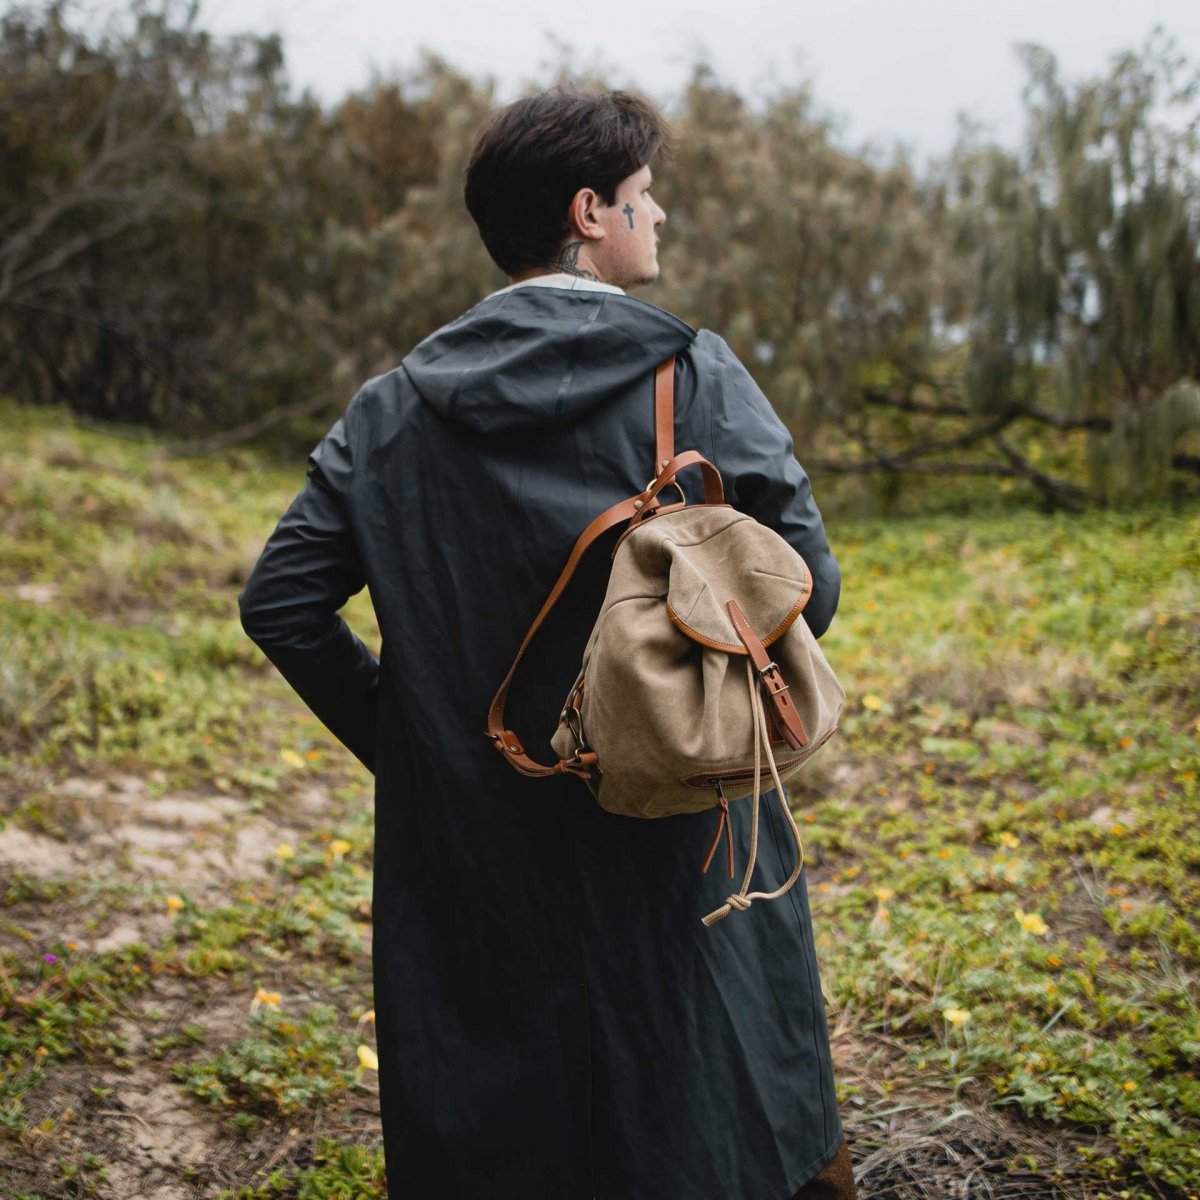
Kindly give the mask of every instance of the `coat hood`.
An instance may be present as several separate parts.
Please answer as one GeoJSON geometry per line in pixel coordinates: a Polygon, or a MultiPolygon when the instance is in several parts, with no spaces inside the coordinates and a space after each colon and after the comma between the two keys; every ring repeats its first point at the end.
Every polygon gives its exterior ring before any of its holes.
{"type": "Polygon", "coordinates": [[[447,419],[482,433],[505,432],[570,422],[650,374],[660,362],[689,345],[697,331],[667,311],[618,291],[582,290],[545,286],[514,286],[489,296],[452,322],[433,332],[410,351],[401,364],[422,399],[447,419]]]}

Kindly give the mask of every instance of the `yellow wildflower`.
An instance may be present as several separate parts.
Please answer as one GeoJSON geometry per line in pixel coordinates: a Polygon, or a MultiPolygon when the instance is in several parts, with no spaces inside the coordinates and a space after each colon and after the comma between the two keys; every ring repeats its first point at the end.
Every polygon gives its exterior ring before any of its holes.
{"type": "Polygon", "coordinates": [[[862,706],[870,711],[878,711],[882,708],[883,702],[879,696],[870,692],[862,698],[862,706]]]}
{"type": "Polygon", "coordinates": [[[277,992],[271,992],[259,987],[256,991],[255,995],[250,1004],[250,1012],[254,1012],[260,1007],[266,1006],[279,1009],[281,1005],[281,994],[277,992]]]}
{"type": "Polygon", "coordinates": [[[378,1058],[376,1052],[369,1047],[361,1044],[357,1048],[357,1055],[361,1070],[362,1069],[378,1071],[378,1058]]]}
{"type": "Polygon", "coordinates": [[[953,1026],[960,1026],[971,1017],[969,1010],[957,1007],[950,1007],[942,1010],[944,1018],[953,1026]]]}
{"type": "Polygon", "coordinates": [[[1004,831],[999,836],[1000,843],[1010,849],[1017,848],[1020,844],[1020,839],[1008,831],[1004,831]]]}
{"type": "Polygon", "coordinates": [[[352,849],[352,844],[345,839],[339,838],[331,842],[329,848],[336,859],[339,859],[352,849]]]}
{"type": "Polygon", "coordinates": [[[304,759],[294,750],[288,748],[280,751],[280,759],[289,766],[298,769],[304,768],[305,764],[304,759]]]}
{"type": "Polygon", "coordinates": [[[166,905],[169,911],[177,911],[184,908],[185,904],[181,897],[174,894],[166,896],[166,905]]]}
{"type": "Polygon", "coordinates": [[[885,886],[875,889],[874,895],[881,905],[885,903],[895,895],[894,889],[885,886]]]}
{"type": "Polygon", "coordinates": [[[1122,1088],[1127,1091],[1131,1091],[1137,1088],[1136,1081],[1128,1080],[1122,1083],[1122,1088]]]}
{"type": "Polygon", "coordinates": [[[289,843],[284,843],[277,846],[274,853],[281,859],[287,859],[293,857],[295,853],[294,847],[289,843]]]}
{"type": "Polygon", "coordinates": [[[1027,913],[1017,908],[1015,912],[1015,917],[1020,924],[1023,930],[1036,936],[1040,936],[1048,932],[1048,927],[1039,913],[1032,912],[1027,913]]]}

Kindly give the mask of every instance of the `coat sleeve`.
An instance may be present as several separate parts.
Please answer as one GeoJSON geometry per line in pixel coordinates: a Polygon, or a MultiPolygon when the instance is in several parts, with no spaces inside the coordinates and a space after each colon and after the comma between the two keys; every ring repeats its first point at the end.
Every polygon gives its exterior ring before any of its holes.
{"type": "Polygon", "coordinates": [[[809,477],[795,456],[792,436],[748,371],[720,336],[713,335],[717,393],[712,406],[713,461],[723,475],[729,503],[780,534],[803,557],[813,576],[813,593],[802,614],[817,638],[829,628],[840,598],[841,572],[828,541],[822,518],[813,497],[809,477]]]}
{"type": "Polygon", "coordinates": [[[338,613],[348,598],[365,586],[365,574],[349,520],[348,498],[354,467],[354,428],[361,392],[309,456],[306,482],[271,534],[238,600],[242,627],[324,724],[369,769],[374,771],[379,663],[338,613]]]}

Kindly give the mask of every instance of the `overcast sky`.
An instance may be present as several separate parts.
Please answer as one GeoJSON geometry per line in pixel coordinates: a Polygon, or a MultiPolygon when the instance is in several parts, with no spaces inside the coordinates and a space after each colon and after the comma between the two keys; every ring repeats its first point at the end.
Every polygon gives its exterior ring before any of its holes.
{"type": "Polygon", "coordinates": [[[1012,48],[1017,41],[1035,41],[1053,50],[1069,78],[1101,73],[1118,50],[1140,47],[1157,21],[1176,37],[1180,50],[1200,66],[1200,0],[911,0],[627,0],[523,0],[498,7],[473,0],[205,0],[200,23],[223,32],[245,29],[283,33],[291,78],[330,101],[367,82],[372,67],[384,71],[416,65],[419,46],[435,50],[454,66],[479,79],[495,77],[499,101],[514,98],[527,80],[549,81],[548,64],[562,59],[556,44],[566,42],[580,67],[604,66],[613,85],[634,84],[664,104],[672,105],[696,61],[709,61],[720,79],[752,98],[771,76],[787,84],[812,79],[818,105],[845,120],[839,142],[855,149],[868,139],[885,148],[900,139],[922,158],[947,151],[954,137],[956,111],[968,111],[987,123],[997,138],[1012,145],[1021,129],[1020,90],[1025,76],[1012,48]]]}

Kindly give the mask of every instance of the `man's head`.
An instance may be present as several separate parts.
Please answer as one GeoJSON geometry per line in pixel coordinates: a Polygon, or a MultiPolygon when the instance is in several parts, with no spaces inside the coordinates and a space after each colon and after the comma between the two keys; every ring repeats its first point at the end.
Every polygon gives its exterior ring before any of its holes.
{"type": "Polygon", "coordinates": [[[466,171],[465,202],[494,261],[512,279],[564,270],[624,287],[653,281],[658,276],[657,231],[666,215],[651,196],[651,160],[666,147],[666,123],[651,102],[624,91],[584,93],[560,87],[514,102],[493,114],[479,133],[466,171]]]}

